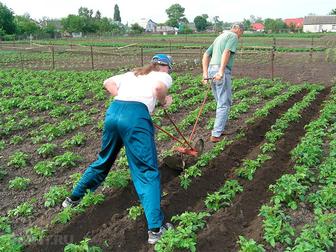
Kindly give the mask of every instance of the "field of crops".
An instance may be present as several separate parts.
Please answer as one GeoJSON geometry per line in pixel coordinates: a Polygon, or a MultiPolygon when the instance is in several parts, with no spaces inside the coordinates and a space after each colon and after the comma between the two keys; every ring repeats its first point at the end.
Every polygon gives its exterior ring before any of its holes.
{"type": "MultiPolygon", "coordinates": [[[[217,145],[208,141],[214,120],[216,104],[211,95],[203,110],[197,136],[205,140],[205,151],[197,160],[188,158],[186,167],[182,172],[170,169],[161,161],[167,156],[176,155],[171,149],[176,143],[161,132],[156,133],[163,189],[163,208],[167,218],[172,220],[175,230],[169,230],[155,247],[156,251],[293,251],[333,251],[336,232],[336,173],[334,168],[336,161],[336,88],[307,83],[295,85],[277,80],[255,79],[234,79],[233,86],[233,105],[229,114],[228,134],[217,145]]],[[[107,71],[92,71],[82,72],[64,71],[0,70],[0,195],[2,202],[0,209],[0,251],[125,251],[151,251],[155,248],[147,244],[147,232],[143,213],[132,184],[124,151],[122,151],[103,185],[94,193],[88,193],[77,207],[62,209],[60,205],[88,165],[95,159],[99,149],[105,110],[111,101],[102,86],[103,80],[115,73],[107,71]]],[[[173,105],[167,109],[184,133],[190,132],[199,110],[199,106],[209,89],[201,83],[201,77],[188,74],[173,74],[174,83],[170,91],[173,96],[173,105]]],[[[174,130],[160,108],[155,111],[153,120],[175,135],[174,130]]]]}

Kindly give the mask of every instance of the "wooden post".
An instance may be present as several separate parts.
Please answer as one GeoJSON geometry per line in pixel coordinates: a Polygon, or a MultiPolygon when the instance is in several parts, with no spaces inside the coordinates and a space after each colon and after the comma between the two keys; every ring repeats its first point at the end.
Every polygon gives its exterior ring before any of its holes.
{"type": "Polygon", "coordinates": [[[55,64],[54,51],[54,46],[51,47],[52,57],[52,70],[56,69],[55,68],[55,64]]]}
{"type": "Polygon", "coordinates": [[[144,66],[144,57],[143,48],[141,45],[140,52],[141,62],[141,66],[144,66]]]}
{"type": "Polygon", "coordinates": [[[274,64],[275,52],[275,48],[273,45],[271,52],[271,79],[274,80],[274,64]]]}
{"type": "Polygon", "coordinates": [[[21,65],[21,69],[22,71],[24,66],[23,65],[23,61],[22,52],[20,52],[20,59],[21,65]]]}
{"type": "Polygon", "coordinates": [[[202,65],[203,51],[202,47],[200,47],[200,48],[200,62],[202,65]]]}
{"type": "Polygon", "coordinates": [[[94,65],[93,56],[93,46],[90,46],[91,56],[91,61],[92,71],[94,69],[94,65]]]}
{"type": "Polygon", "coordinates": [[[274,36],[273,39],[273,44],[271,54],[271,78],[273,82],[274,79],[274,61],[275,57],[276,45],[276,40],[274,36]]]}
{"type": "Polygon", "coordinates": [[[171,39],[169,39],[169,40],[170,54],[172,51],[171,39]]]}
{"type": "Polygon", "coordinates": [[[312,35],[311,42],[310,55],[310,61],[312,61],[313,51],[313,46],[314,44],[313,37],[312,35]]]}

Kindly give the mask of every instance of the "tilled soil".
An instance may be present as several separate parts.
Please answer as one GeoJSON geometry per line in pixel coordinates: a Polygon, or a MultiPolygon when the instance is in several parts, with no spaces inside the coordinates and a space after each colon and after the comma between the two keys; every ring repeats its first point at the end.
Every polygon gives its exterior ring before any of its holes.
{"type": "MultiPolygon", "coordinates": [[[[61,251],[66,243],[73,242],[78,242],[86,236],[92,238],[92,243],[99,245],[107,251],[147,251],[152,249],[152,246],[148,246],[146,242],[147,238],[147,230],[144,218],[140,218],[136,221],[130,220],[127,215],[127,208],[139,204],[132,184],[126,188],[118,191],[106,199],[103,204],[90,209],[83,214],[73,219],[69,225],[59,225],[55,229],[50,231],[49,239],[33,246],[28,247],[25,251],[61,251]]],[[[196,211],[204,207],[202,202],[207,193],[217,190],[230,175],[233,167],[239,166],[246,155],[263,141],[264,135],[279,116],[304,96],[305,92],[294,96],[285,103],[272,110],[270,114],[253,125],[245,128],[246,136],[243,140],[234,143],[226,149],[220,157],[213,160],[210,164],[203,172],[202,176],[194,180],[189,188],[185,190],[180,187],[180,183],[177,171],[169,170],[163,165],[161,165],[163,190],[169,193],[163,198],[162,205],[168,220],[172,216],[188,210],[196,211]]]]}
{"type": "MultiPolygon", "coordinates": [[[[302,113],[302,118],[299,122],[291,124],[284,136],[277,144],[277,148],[273,155],[271,160],[267,161],[255,174],[253,180],[249,182],[245,180],[240,182],[244,187],[244,191],[239,195],[232,206],[217,212],[209,218],[206,228],[198,234],[197,251],[238,251],[237,242],[239,235],[243,235],[247,237],[252,238],[259,242],[262,241],[262,221],[258,216],[261,205],[269,201],[271,195],[268,189],[269,185],[273,184],[281,175],[292,172],[292,163],[290,157],[290,152],[298,143],[305,132],[303,127],[317,116],[323,101],[331,89],[327,88],[318,95],[314,103],[302,113]]],[[[218,163],[222,163],[224,160],[218,159],[218,163]]]]}

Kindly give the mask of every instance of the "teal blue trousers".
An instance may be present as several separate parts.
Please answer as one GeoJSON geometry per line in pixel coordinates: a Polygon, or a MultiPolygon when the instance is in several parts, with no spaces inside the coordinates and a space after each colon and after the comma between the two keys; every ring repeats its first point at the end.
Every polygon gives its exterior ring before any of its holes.
{"type": "Polygon", "coordinates": [[[121,148],[125,146],[126,153],[132,179],[139,198],[144,210],[149,230],[150,229],[162,227],[164,217],[161,208],[161,192],[160,173],[158,169],[157,155],[154,137],[154,129],[150,115],[147,108],[143,103],[137,102],[122,101],[115,100],[111,104],[106,113],[105,121],[102,139],[102,146],[97,160],[88,167],[72,192],[72,196],[82,198],[88,189],[94,191],[104,180],[108,174],[121,148]]]}

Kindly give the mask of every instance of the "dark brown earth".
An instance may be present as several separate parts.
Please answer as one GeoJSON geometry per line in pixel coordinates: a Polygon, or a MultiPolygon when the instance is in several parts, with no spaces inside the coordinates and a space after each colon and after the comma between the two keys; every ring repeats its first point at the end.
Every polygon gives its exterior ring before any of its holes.
{"type": "MultiPolygon", "coordinates": [[[[71,242],[79,242],[85,236],[89,236],[94,244],[98,244],[107,251],[147,251],[153,248],[146,244],[147,232],[144,218],[141,218],[136,221],[132,221],[128,218],[126,209],[134,204],[138,204],[137,199],[132,186],[130,185],[126,189],[120,190],[109,197],[102,205],[90,209],[85,213],[72,220],[69,225],[56,227],[50,234],[49,241],[43,241],[40,245],[28,247],[26,251],[61,251],[67,241],[65,243],[53,241],[59,237],[71,237],[71,242]]],[[[208,192],[214,191],[220,187],[225,179],[231,176],[232,168],[238,166],[246,155],[263,141],[264,135],[279,116],[289,108],[297,101],[303,97],[304,93],[300,93],[291,98],[288,102],[271,111],[268,117],[260,120],[252,126],[245,128],[246,134],[246,138],[230,146],[223,153],[220,157],[212,161],[209,167],[205,168],[201,177],[194,180],[190,187],[186,190],[182,189],[179,184],[178,173],[161,166],[163,179],[163,189],[169,193],[164,199],[162,203],[164,211],[168,220],[172,216],[188,210],[196,211],[203,208],[203,200],[208,192]]]]}

